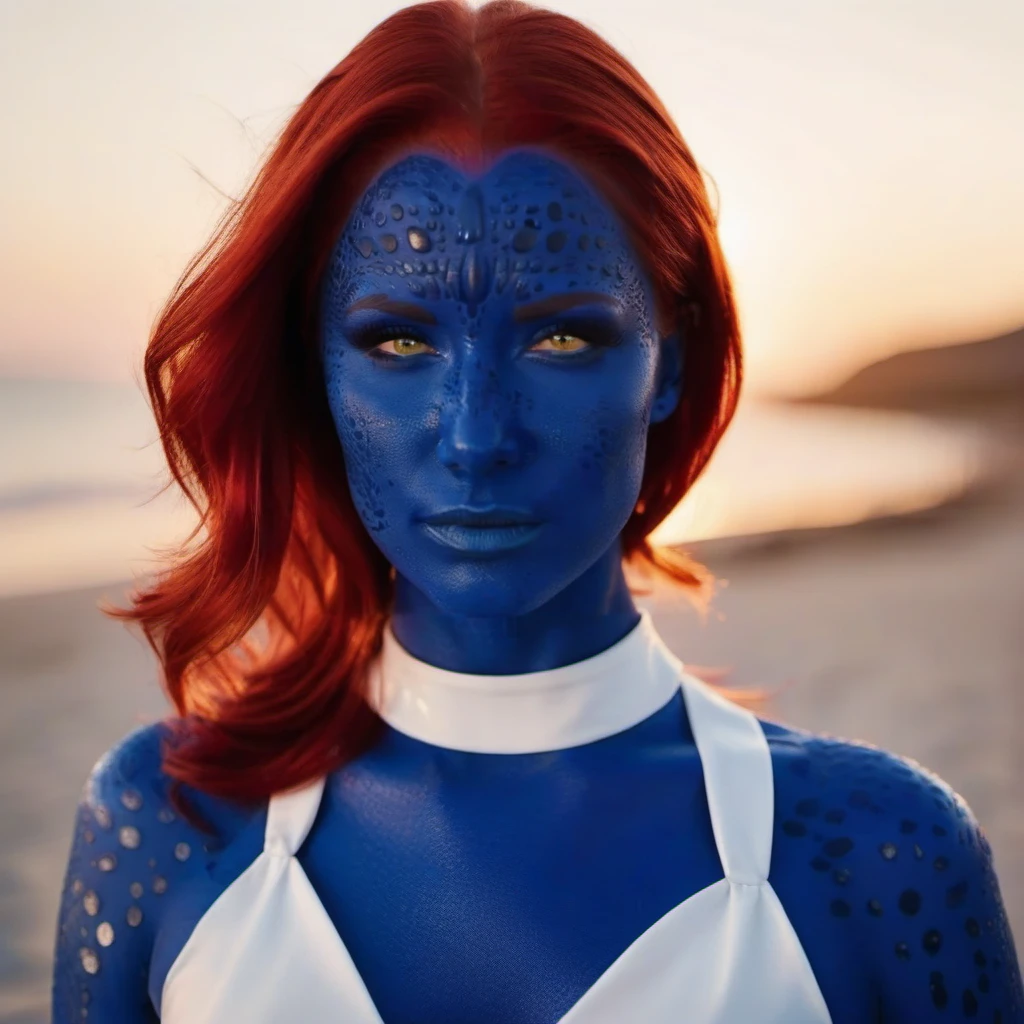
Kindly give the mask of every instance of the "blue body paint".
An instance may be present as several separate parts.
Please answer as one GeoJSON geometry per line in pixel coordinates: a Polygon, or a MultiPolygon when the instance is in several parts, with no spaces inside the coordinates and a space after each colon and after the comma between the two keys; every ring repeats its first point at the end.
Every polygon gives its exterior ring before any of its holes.
{"type": "MultiPolygon", "coordinates": [[[[324,374],[356,505],[370,534],[396,568],[395,632],[412,654],[448,669],[487,674],[531,671],[572,663],[614,644],[638,619],[620,569],[618,535],[637,498],[648,424],[669,414],[680,394],[681,339],[656,337],[649,282],[606,203],[570,168],[539,153],[514,153],[476,180],[424,153],[385,171],[368,190],[340,239],[323,291],[324,374]]],[[[470,754],[431,746],[387,729],[377,747],[333,775],[301,861],[387,1024],[516,1024],[557,1021],[638,935],[676,904],[723,876],[710,826],[700,764],[680,696],[635,728],[595,743],[554,753],[513,755],[470,754]]],[[[984,837],[970,814],[945,785],[914,764],[878,750],[763,722],[772,753],[776,804],[771,881],[793,923],[836,1024],[962,1019],[1024,1023],[1019,971],[984,837]]],[[[215,841],[172,813],[159,763],[160,726],[134,734],[97,767],[80,811],[62,906],[54,996],[55,1021],[155,1021],[164,977],[201,915],[261,849],[265,809],[243,811],[200,794],[190,794],[217,833],[215,841]]]]}
{"type": "Polygon", "coordinates": [[[480,178],[471,180],[440,159],[414,154],[383,173],[363,198],[339,242],[324,288],[322,329],[325,379],[356,506],[373,539],[397,570],[394,632],[412,654],[448,669],[491,674],[539,670],[576,661],[609,647],[636,623],[638,616],[623,579],[618,537],[639,496],[649,422],[669,416],[679,398],[681,354],[677,338],[656,338],[650,284],[608,205],[571,168],[541,153],[511,152],[480,178]]]}

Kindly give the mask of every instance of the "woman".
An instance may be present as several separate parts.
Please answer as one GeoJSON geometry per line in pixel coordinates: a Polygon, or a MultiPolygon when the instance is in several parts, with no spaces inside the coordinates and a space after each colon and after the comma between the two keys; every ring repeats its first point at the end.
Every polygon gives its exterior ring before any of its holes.
{"type": "Polygon", "coordinates": [[[205,534],[124,614],[142,624],[158,652],[178,717],[132,734],[94,769],[80,809],[61,913],[54,994],[55,1020],[219,1024],[229,1021],[460,1024],[941,1021],[951,1017],[1024,1021],[1019,971],[984,836],[960,798],[921,767],[879,750],[762,722],[683,670],[634,603],[622,565],[669,578],[698,598],[709,580],[700,566],[654,551],[645,539],[697,478],[731,418],[741,377],[737,320],[708,202],[695,163],[657,97],[619,54],[575,20],[506,0],[475,10],[444,0],[403,9],[372,31],[299,107],[246,197],[181,281],[155,328],[146,357],[147,379],[172,471],[203,513],[205,534]]]}

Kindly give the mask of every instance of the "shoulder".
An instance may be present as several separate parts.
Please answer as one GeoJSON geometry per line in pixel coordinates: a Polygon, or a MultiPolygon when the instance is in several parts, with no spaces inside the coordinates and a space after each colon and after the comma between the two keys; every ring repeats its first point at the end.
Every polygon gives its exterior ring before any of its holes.
{"type": "Polygon", "coordinates": [[[226,843],[255,812],[187,790],[181,793],[199,816],[194,821],[182,815],[172,796],[174,787],[162,768],[163,746],[170,736],[170,727],[164,722],[137,729],[101,757],[87,778],[77,811],[59,918],[54,979],[54,1021],[77,1018],[84,997],[103,1015],[128,1022],[143,1018],[146,1000],[146,972],[155,934],[165,907],[178,889],[204,868],[207,852],[226,843]]]}
{"type": "MultiPolygon", "coordinates": [[[[833,954],[847,971],[855,958],[864,984],[877,994],[878,1006],[895,1019],[927,1020],[947,1009],[1006,1022],[1024,1020],[1018,964],[997,883],[989,841],[967,804],[943,779],[913,760],[868,744],[761,722],[772,754],[776,800],[771,879],[809,953],[807,938],[833,954]]],[[[821,972],[837,969],[835,963],[822,965],[821,972]]]]}
{"type": "MultiPolygon", "coordinates": [[[[164,749],[174,735],[170,721],[161,721],[135,730],[101,756],[92,769],[84,785],[79,813],[92,818],[100,832],[115,834],[122,848],[133,849],[134,832],[142,823],[172,825],[165,835],[178,839],[185,835],[206,846],[222,843],[251,817],[253,810],[174,782],[163,770],[164,749]],[[190,811],[185,814],[180,813],[182,805],[190,811]]],[[[159,843],[161,835],[158,829],[151,837],[159,843]]],[[[178,848],[179,860],[185,861],[184,851],[178,848]]]]}

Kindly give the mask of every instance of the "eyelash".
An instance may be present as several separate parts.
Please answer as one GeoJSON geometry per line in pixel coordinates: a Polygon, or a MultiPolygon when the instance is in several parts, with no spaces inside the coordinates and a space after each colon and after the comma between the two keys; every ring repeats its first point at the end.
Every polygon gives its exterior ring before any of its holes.
{"type": "Polygon", "coordinates": [[[599,321],[588,321],[574,325],[571,319],[555,321],[536,334],[531,342],[531,347],[555,335],[569,335],[580,339],[587,343],[588,349],[555,358],[564,359],[573,355],[582,356],[593,350],[613,347],[621,342],[624,333],[599,321]]]}
{"type": "MultiPolygon", "coordinates": [[[[418,341],[424,344],[430,345],[429,340],[414,329],[411,329],[404,325],[383,323],[360,328],[354,332],[350,339],[355,346],[363,350],[371,350],[385,342],[402,338],[418,341]]],[[[379,356],[376,358],[400,358],[402,357],[379,356]]]]}
{"type": "MultiPolygon", "coordinates": [[[[585,341],[589,347],[578,352],[549,358],[565,360],[586,355],[593,350],[614,347],[621,342],[623,334],[617,330],[599,323],[588,322],[584,327],[575,326],[568,320],[552,322],[534,336],[530,343],[530,348],[555,335],[570,335],[585,341]]],[[[361,328],[354,332],[350,339],[355,346],[382,361],[398,362],[410,358],[382,353],[374,353],[374,349],[386,342],[401,339],[409,339],[433,347],[427,337],[406,325],[382,323],[361,328]]]]}

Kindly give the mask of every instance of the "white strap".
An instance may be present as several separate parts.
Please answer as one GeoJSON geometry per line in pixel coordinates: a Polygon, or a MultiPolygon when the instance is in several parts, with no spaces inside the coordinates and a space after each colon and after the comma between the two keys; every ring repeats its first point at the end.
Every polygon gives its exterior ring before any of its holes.
{"type": "Polygon", "coordinates": [[[264,852],[273,855],[290,857],[296,854],[310,831],[318,810],[326,781],[322,777],[299,789],[273,795],[269,802],[265,835],[264,852]]]}
{"type": "Polygon", "coordinates": [[[682,687],[690,724],[702,764],[713,831],[725,874],[731,882],[758,886],[767,880],[770,866],[774,809],[774,788],[770,751],[760,723],[751,712],[731,702],[698,678],[684,673],[682,687]]]}

